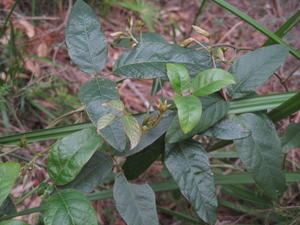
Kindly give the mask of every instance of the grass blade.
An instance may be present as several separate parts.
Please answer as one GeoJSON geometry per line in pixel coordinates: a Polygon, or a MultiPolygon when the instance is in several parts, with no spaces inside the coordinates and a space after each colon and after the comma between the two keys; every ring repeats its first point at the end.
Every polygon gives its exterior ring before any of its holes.
{"type": "Polygon", "coordinates": [[[280,44],[286,47],[292,55],[293,55],[298,59],[300,59],[300,52],[298,51],[294,48],[284,41],[279,37],[268,29],[263,26],[255,20],[239,10],[230,4],[223,0],[213,0],[213,1],[230,12],[239,17],[244,21],[268,37],[276,43],[280,44]]]}
{"type": "MultiPolygon", "coordinates": [[[[278,37],[283,38],[294,26],[298,24],[300,20],[299,21],[300,14],[300,10],[298,10],[281,26],[279,28],[275,33],[278,37]]],[[[266,41],[263,46],[267,46],[269,45],[276,44],[273,39],[270,39],[266,41]]]]}
{"type": "MultiPolygon", "coordinates": [[[[63,137],[71,133],[94,125],[90,123],[80,123],[78,124],[70,125],[62,127],[52,128],[40,130],[18,134],[8,136],[0,137],[0,145],[4,145],[19,144],[21,139],[26,139],[26,143],[56,139],[63,137]]],[[[287,92],[289,93],[284,93],[265,95],[251,97],[239,100],[231,101],[230,104],[230,109],[228,114],[238,113],[251,112],[270,109],[274,108],[278,106],[288,99],[294,96],[297,92],[287,92]]]]}
{"type": "Polygon", "coordinates": [[[297,94],[287,100],[277,107],[271,111],[268,115],[273,121],[278,121],[300,110],[300,90],[297,94]]]}

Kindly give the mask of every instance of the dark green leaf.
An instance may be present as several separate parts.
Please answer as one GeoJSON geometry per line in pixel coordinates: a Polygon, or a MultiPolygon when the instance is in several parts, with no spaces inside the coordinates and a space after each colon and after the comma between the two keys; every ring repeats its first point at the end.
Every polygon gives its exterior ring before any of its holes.
{"type": "Polygon", "coordinates": [[[282,195],[285,189],[285,179],[284,174],[281,168],[283,159],[282,157],[281,144],[276,131],[272,123],[265,114],[260,114],[246,113],[237,117],[242,126],[251,131],[251,135],[248,137],[234,141],[240,158],[245,165],[247,169],[252,175],[257,185],[265,191],[266,195],[271,198],[275,199],[282,195]]]}
{"type": "Polygon", "coordinates": [[[18,220],[9,220],[11,221],[6,221],[0,222],[0,225],[28,225],[28,224],[22,221],[18,220]]]}
{"type": "Polygon", "coordinates": [[[6,215],[16,213],[16,208],[11,198],[11,197],[8,196],[0,206],[0,216],[2,215],[6,215]]]}
{"type": "Polygon", "coordinates": [[[200,122],[197,125],[192,131],[186,134],[184,134],[182,130],[180,128],[178,117],[175,117],[172,122],[167,132],[166,137],[166,141],[169,143],[173,143],[184,140],[196,134],[198,134],[204,131],[213,125],[224,117],[227,113],[229,109],[229,104],[225,101],[220,98],[209,96],[211,97],[205,97],[201,98],[201,101],[203,106],[203,110],[200,122]]]}
{"type": "Polygon", "coordinates": [[[157,159],[162,152],[164,148],[164,142],[162,138],[160,138],[155,142],[147,147],[142,151],[130,156],[126,159],[126,161],[123,166],[124,173],[126,177],[126,178],[130,180],[135,179],[149,168],[153,162],[157,159]]]}
{"type": "Polygon", "coordinates": [[[65,37],[70,57],[75,64],[83,71],[89,74],[94,74],[101,71],[105,65],[107,54],[107,44],[103,33],[101,32],[100,27],[99,19],[98,18],[91,8],[91,7],[81,0],[77,0],[71,13],[69,21],[67,27],[65,31],[65,37]]]}
{"type": "Polygon", "coordinates": [[[215,192],[214,177],[209,165],[209,160],[207,154],[200,144],[191,140],[171,145],[167,144],[166,147],[166,153],[165,164],[174,179],[179,187],[182,193],[188,200],[191,203],[199,217],[206,222],[213,225],[216,221],[216,216],[217,200],[215,192]]]}
{"type": "Polygon", "coordinates": [[[240,139],[248,136],[251,135],[251,131],[247,129],[246,129],[241,125],[239,124],[237,119],[234,117],[229,117],[231,118],[226,118],[215,124],[215,125],[204,132],[204,135],[212,137],[215,137],[224,140],[229,140],[240,139]]]}
{"type": "Polygon", "coordinates": [[[191,83],[190,78],[188,71],[183,65],[179,64],[166,64],[167,70],[167,75],[171,83],[172,87],[177,93],[181,94],[189,91],[191,87],[191,83]]]}
{"type": "Polygon", "coordinates": [[[209,95],[220,90],[222,88],[235,83],[234,78],[230,73],[226,71],[221,69],[213,68],[214,69],[209,69],[202,72],[198,74],[195,78],[193,82],[193,94],[197,96],[204,96],[209,95]]]}
{"type": "Polygon", "coordinates": [[[184,48],[176,45],[172,45],[167,43],[157,42],[141,42],[138,46],[126,52],[119,58],[114,67],[114,72],[118,74],[123,75],[129,78],[144,79],[149,79],[161,77],[166,77],[166,64],[169,63],[182,64],[187,67],[187,68],[192,76],[198,73],[211,67],[212,65],[211,59],[209,55],[206,51],[199,51],[194,49],[184,48]]]}
{"type": "Polygon", "coordinates": [[[256,50],[252,52],[246,54],[242,56],[237,60],[234,63],[230,69],[230,71],[235,77],[236,84],[228,88],[229,95],[235,98],[238,98],[250,95],[272,75],[284,62],[288,54],[288,50],[284,46],[278,45],[271,45],[273,46],[264,47],[256,50]]]}
{"type": "Polygon", "coordinates": [[[155,199],[155,195],[151,187],[147,184],[140,185],[134,184],[129,183],[126,179],[123,174],[117,174],[113,190],[113,197],[116,203],[116,207],[121,216],[125,220],[128,225],[159,225],[156,209],[155,199]]]}
{"type": "Polygon", "coordinates": [[[46,204],[46,208],[44,214],[44,221],[45,225],[98,225],[97,221],[96,214],[92,206],[87,198],[80,192],[70,189],[59,192],[50,198],[50,200],[46,204]]]}
{"type": "Polygon", "coordinates": [[[136,147],[139,143],[141,139],[142,134],[142,130],[138,122],[135,118],[135,117],[129,114],[128,115],[124,115],[122,118],[122,121],[125,132],[130,141],[130,149],[132,149],[136,147]]]}
{"type": "Polygon", "coordinates": [[[81,170],[80,172],[72,182],[66,185],[60,187],[60,188],[67,189],[75,189],[80,191],[84,193],[89,193],[94,190],[99,183],[101,183],[112,170],[112,159],[109,157],[104,153],[97,151],[81,170]]]}
{"type": "Polygon", "coordinates": [[[11,189],[15,183],[17,178],[19,174],[20,166],[20,164],[13,162],[8,162],[4,163],[0,163],[0,205],[2,204],[9,194],[11,189]]]}
{"type": "Polygon", "coordinates": [[[101,137],[97,135],[95,128],[87,128],[71,134],[58,141],[54,146],[48,157],[48,170],[50,177],[54,180],[56,184],[61,185],[67,184],[73,180],[79,173],[82,168],[88,161],[99,147],[104,143],[101,137]]]}
{"type": "Polygon", "coordinates": [[[300,148],[300,124],[291,123],[287,128],[284,135],[281,140],[282,144],[282,150],[284,153],[288,153],[289,151],[294,149],[296,148],[300,148]]]}
{"type": "MultiPolygon", "coordinates": [[[[109,102],[113,100],[119,100],[120,98],[118,91],[114,82],[106,79],[99,78],[95,78],[85,84],[80,90],[79,95],[81,101],[86,105],[88,114],[91,120],[96,126],[99,119],[101,117],[111,113],[116,115],[120,113],[120,112],[102,104],[109,102]]],[[[124,151],[126,146],[127,141],[126,136],[124,129],[119,129],[123,127],[122,122],[120,118],[116,118],[107,126],[101,130],[100,135],[114,148],[120,151],[124,151]]]]}
{"type": "Polygon", "coordinates": [[[178,111],[178,115],[180,126],[182,130],[185,134],[189,132],[200,122],[202,111],[202,105],[200,99],[195,96],[191,95],[185,96],[174,95],[173,99],[176,105],[178,111]]]}

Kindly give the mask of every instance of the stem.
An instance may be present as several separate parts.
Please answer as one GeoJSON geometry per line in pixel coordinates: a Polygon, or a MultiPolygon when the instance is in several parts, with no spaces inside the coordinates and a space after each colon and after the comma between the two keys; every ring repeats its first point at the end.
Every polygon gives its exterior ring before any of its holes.
{"type": "Polygon", "coordinates": [[[207,224],[194,217],[189,216],[183,213],[178,212],[173,210],[168,209],[157,205],[157,208],[164,213],[175,217],[179,219],[180,220],[191,222],[194,224],[199,224],[204,225],[207,224]]]}
{"type": "MultiPolygon", "coordinates": [[[[203,9],[206,3],[206,0],[203,0],[201,3],[200,7],[199,7],[195,16],[193,20],[192,25],[196,24],[197,21],[202,12],[203,9]]],[[[190,30],[185,37],[187,38],[187,37],[191,36],[191,34],[193,30],[192,26],[190,30]]]]}
{"type": "MultiPolygon", "coordinates": [[[[248,112],[252,112],[264,110],[271,109],[275,108],[297,93],[298,92],[290,92],[284,93],[265,95],[257,96],[238,100],[230,101],[230,108],[227,114],[235,114],[248,112]]],[[[69,125],[67,126],[34,131],[32,132],[24,133],[13,135],[8,136],[0,137],[0,145],[6,145],[19,144],[21,139],[26,139],[27,143],[30,143],[39,141],[43,141],[60,138],[77,131],[93,126],[93,124],[89,123],[81,123],[79,124],[69,125]]]]}
{"type": "MultiPolygon", "coordinates": [[[[252,177],[249,173],[243,173],[239,174],[219,175],[214,175],[215,183],[216,184],[222,185],[229,184],[253,184],[254,182],[253,178],[252,177]]],[[[150,184],[151,188],[156,192],[165,191],[171,191],[179,189],[177,185],[174,181],[170,181],[158,182],[150,184]]],[[[87,195],[87,197],[90,201],[101,200],[111,198],[113,197],[113,193],[112,189],[108,189],[108,190],[101,191],[90,194],[87,195]]],[[[42,205],[42,206],[26,210],[6,216],[0,217],[0,221],[7,220],[16,217],[33,213],[38,212],[42,212],[45,208],[46,207],[42,205]]],[[[300,173],[295,173],[287,172],[285,173],[286,181],[289,182],[299,182],[300,180],[300,173]]]]}

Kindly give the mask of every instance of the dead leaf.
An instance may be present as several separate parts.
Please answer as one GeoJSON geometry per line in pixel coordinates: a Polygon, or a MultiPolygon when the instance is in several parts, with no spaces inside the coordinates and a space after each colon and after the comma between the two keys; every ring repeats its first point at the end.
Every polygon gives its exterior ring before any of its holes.
{"type": "Polygon", "coordinates": [[[33,72],[31,73],[35,76],[39,76],[41,71],[40,68],[39,64],[34,61],[35,60],[29,59],[25,59],[25,69],[31,72],[33,72]]]}
{"type": "Polygon", "coordinates": [[[49,50],[47,44],[44,42],[42,42],[38,45],[37,50],[37,55],[41,57],[47,57],[49,52],[49,50]]]}
{"type": "Polygon", "coordinates": [[[26,35],[30,38],[33,38],[35,35],[35,30],[33,25],[26,20],[22,19],[20,20],[19,21],[19,22],[23,27],[25,30],[26,35]]]}

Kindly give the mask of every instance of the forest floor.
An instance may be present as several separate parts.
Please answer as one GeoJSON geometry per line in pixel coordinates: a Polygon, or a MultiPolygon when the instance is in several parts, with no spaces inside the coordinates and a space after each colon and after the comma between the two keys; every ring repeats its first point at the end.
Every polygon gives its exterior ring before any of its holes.
{"type": "MultiPolygon", "coordinates": [[[[8,111],[6,120],[4,113],[0,118],[0,136],[40,129],[52,126],[53,121],[58,117],[70,111],[78,109],[81,105],[77,97],[78,90],[90,77],[79,70],[69,59],[64,40],[64,31],[72,4],[72,0],[61,0],[51,4],[45,0],[35,1],[23,0],[16,7],[11,17],[15,38],[16,61],[14,66],[19,68],[15,76],[16,82],[12,89],[5,97],[8,111]]],[[[224,43],[240,47],[255,49],[261,47],[267,39],[264,35],[257,31],[252,27],[209,0],[198,16],[197,12],[201,1],[195,0],[154,0],[149,2],[155,5],[153,9],[153,30],[163,36],[167,41],[179,43],[190,36],[202,42],[224,43]],[[211,33],[211,39],[197,35],[192,29],[191,24],[195,24],[211,33]]],[[[102,73],[96,75],[115,80],[120,78],[112,72],[113,64],[125,49],[113,46],[114,39],[111,34],[118,31],[124,31],[131,17],[136,21],[140,19],[136,13],[117,5],[109,4],[110,0],[102,1],[91,1],[93,7],[101,18],[102,29],[110,45],[107,66],[102,73]]],[[[300,2],[296,0],[255,0],[249,1],[227,0],[232,4],[274,32],[282,24],[300,7],[300,2]]],[[[285,63],[272,78],[256,91],[261,94],[276,93],[299,90],[300,84],[300,73],[299,62],[290,54],[285,63]]],[[[146,112],[146,107],[150,102],[151,80],[144,81],[128,79],[119,88],[122,99],[127,108],[135,112],[146,112]]],[[[99,220],[105,225],[125,225],[114,209],[113,200],[96,201],[94,205],[98,213],[99,220]]],[[[222,206],[219,210],[218,224],[251,224],[255,219],[246,213],[242,213],[222,206]]],[[[36,168],[13,190],[14,196],[20,196],[35,187],[48,176],[43,168],[36,168]]],[[[169,209],[187,212],[183,207],[189,208],[188,204],[178,196],[177,192],[158,194],[159,204],[169,209]]],[[[17,153],[28,158],[32,158],[36,152],[46,148],[52,141],[33,143],[17,153]]],[[[297,49],[300,49],[300,24],[299,24],[285,36],[285,40],[297,49]]],[[[140,180],[154,181],[158,179],[162,167],[161,163],[155,163],[140,180]]],[[[78,113],[66,118],[56,126],[87,121],[85,113],[78,113]]],[[[14,0],[0,0],[0,20],[4,19],[15,2],[14,0]]],[[[34,195],[18,206],[18,209],[36,207],[41,203],[41,197],[34,195]]],[[[296,149],[290,152],[287,157],[291,163],[291,170],[295,170],[300,163],[300,150],[296,149]]],[[[300,197],[300,186],[296,192],[292,188],[285,198],[291,205],[299,205],[300,197]]],[[[174,218],[160,211],[161,225],[193,224],[179,222],[174,218]]],[[[289,122],[300,123],[300,111],[287,119],[275,125],[283,131],[289,122]]],[[[169,85],[165,85],[164,89],[159,93],[168,97],[172,95],[169,85]]],[[[241,201],[222,194],[219,187],[218,194],[238,205],[241,201]]],[[[33,214],[22,218],[33,224],[37,216],[33,214]]],[[[0,45],[6,46],[9,39],[5,36],[0,39],[0,45]]],[[[224,56],[228,59],[233,56],[233,51],[228,50],[224,56]]],[[[38,162],[45,163],[45,159],[41,158],[38,162]]],[[[231,164],[240,164],[237,159],[231,164]]],[[[248,51],[241,51],[240,54],[244,54],[248,51]]],[[[2,80],[5,73],[0,74],[2,80]]],[[[9,147],[2,151],[10,151],[9,147]]],[[[7,30],[7,36],[12,34],[7,30]]]]}

